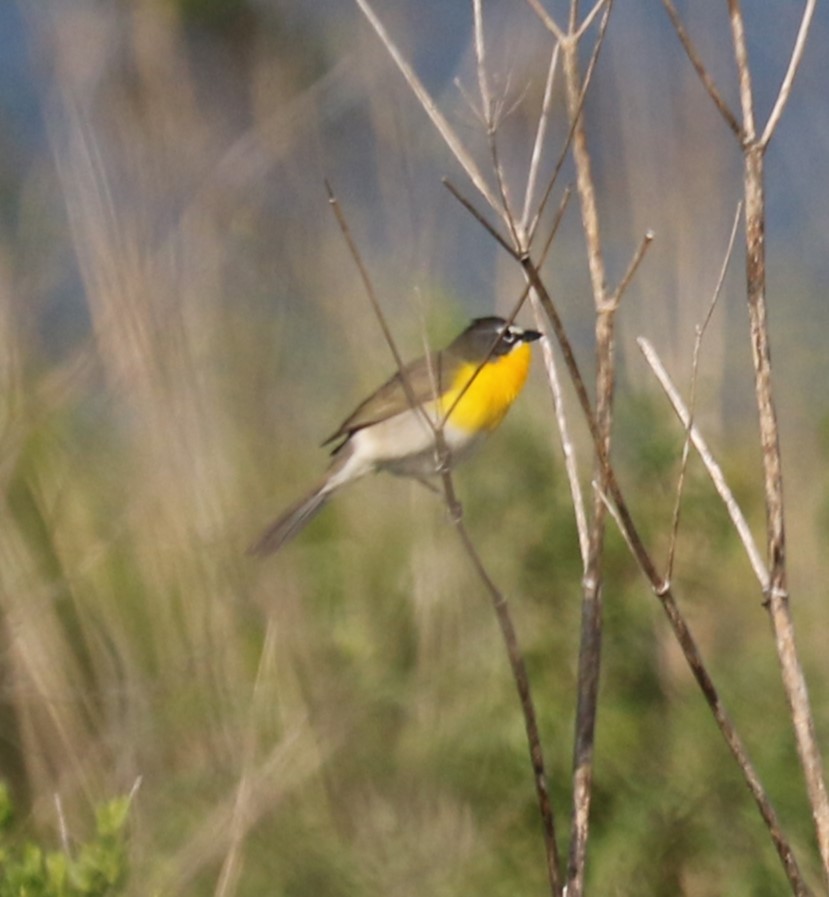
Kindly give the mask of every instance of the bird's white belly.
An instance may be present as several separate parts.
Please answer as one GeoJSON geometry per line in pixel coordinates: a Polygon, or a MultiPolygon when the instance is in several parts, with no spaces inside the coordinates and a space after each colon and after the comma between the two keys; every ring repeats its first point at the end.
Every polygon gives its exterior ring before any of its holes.
{"type": "MultiPolygon", "coordinates": [[[[351,455],[346,465],[348,471],[347,478],[352,479],[375,470],[385,470],[395,474],[421,477],[435,475],[438,471],[438,461],[433,430],[425,418],[425,413],[414,413],[407,411],[386,420],[366,427],[354,433],[349,441],[351,455]]],[[[444,428],[444,435],[453,463],[469,451],[479,439],[479,435],[447,423],[444,428]]]]}

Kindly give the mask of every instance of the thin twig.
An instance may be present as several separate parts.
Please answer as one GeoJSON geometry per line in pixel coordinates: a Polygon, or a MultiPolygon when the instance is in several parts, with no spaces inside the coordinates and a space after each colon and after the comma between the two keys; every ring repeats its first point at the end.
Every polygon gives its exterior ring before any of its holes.
{"type": "Polygon", "coordinates": [[[698,453],[717,491],[725,506],[743,545],[761,589],[765,592],[768,588],[769,577],[767,568],[745,518],[732,492],[728,486],[724,475],[698,428],[693,422],[691,412],[684,403],[652,344],[646,338],[638,337],[637,343],[674,409],[676,414],[689,436],[691,442],[698,453]]]}
{"type": "Polygon", "coordinates": [[[563,43],[571,38],[548,13],[538,0],[525,0],[533,10],[547,29],[551,32],[559,43],[563,43]]]}
{"type": "MultiPolygon", "coordinates": [[[[545,334],[545,338],[541,341],[542,355],[550,388],[555,416],[573,505],[583,569],[586,568],[589,544],[588,522],[577,468],[574,448],[569,432],[562,389],[548,333],[549,320],[543,317],[540,299],[534,288],[530,287],[530,298],[537,327],[545,334]]],[[[543,265],[559,224],[563,217],[571,192],[569,186],[564,192],[553,226],[540,256],[539,265],[543,265]]]]}
{"type": "Polygon", "coordinates": [[[663,580],[647,550],[630,513],[609,458],[591,407],[587,391],[563,325],[536,267],[528,255],[522,259],[522,266],[527,273],[556,334],[598,456],[601,460],[606,480],[606,490],[612,498],[626,539],[636,560],[661,603],[687,662],[711,710],[718,727],[728,747],[742,771],[744,778],[770,834],[794,893],[800,897],[806,897],[811,893],[804,881],[793,852],[780,825],[775,812],[733,723],[726,712],[712,679],[708,673],[690,629],[676,603],[669,583],[663,580]]]}
{"type": "Polygon", "coordinates": [[[690,451],[691,435],[696,406],[699,359],[703,338],[712,317],[720,295],[733,252],[742,211],[742,201],[737,207],[725,255],[714,291],[702,324],[697,326],[692,357],[692,366],[688,415],[676,491],[665,577],[667,581],[672,581],[675,556],[679,530],[682,500],[690,451]]]}
{"type": "Polygon", "coordinates": [[[493,209],[498,209],[498,200],[490,188],[473,159],[414,71],[396,45],[377,16],[368,0],[354,0],[375,31],[384,46],[423,108],[455,157],[475,186],[493,209]]]}
{"type": "Polygon", "coordinates": [[[54,792],[53,797],[58,823],[62,851],[68,856],[71,856],[71,843],[70,839],[61,797],[58,792],[54,792]]]}
{"type": "Polygon", "coordinates": [[[460,192],[449,179],[444,177],[441,181],[449,191],[488,232],[499,244],[503,248],[516,260],[519,258],[519,254],[501,235],[494,226],[490,224],[479,210],[466,198],[460,192]]]}
{"type": "Polygon", "coordinates": [[[727,110],[683,29],[670,0],[663,0],[692,63],[716,105],[726,117],[740,143],[744,158],[744,173],[747,297],[762,455],[766,521],[766,536],[769,571],[764,603],[769,612],[785,691],[819,846],[825,883],[829,884],[829,801],[805,678],[797,653],[788,592],[782,466],[777,416],[772,387],[772,373],[766,302],[764,152],[782,111],[802,54],[812,12],[807,5],[784,82],[761,139],[756,138],[753,98],[744,23],[739,0],[728,0],[733,45],[738,72],[743,123],[740,127],[727,110]]]}
{"type": "Polygon", "coordinates": [[[526,245],[531,246],[542,215],[557,179],[567,157],[586,98],[604,41],[606,35],[612,3],[608,3],[605,9],[600,26],[599,32],[586,70],[578,103],[578,114],[571,117],[569,131],[535,214],[529,228],[526,245]]]}
{"type": "MultiPolygon", "coordinates": [[[[583,893],[592,796],[593,766],[603,628],[602,563],[604,553],[605,509],[601,499],[594,497],[591,523],[588,530],[588,549],[583,581],[581,622],[578,662],[576,719],[573,752],[573,782],[571,836],[567,875],[567,897],[580,897],[583,893]]],[[[572,39],[578,13],[577,0],[570,0],[569,38],[562,46],[567,110],[573,127],[572,150],[594,303],[596,311],[595,334],[597,363],[596,380],[596,428],[603,450],[595,458],[596,475],[604,489],[607,479],[607,461],[610,451],[613,401],[615,385],[615,313],[618,301],[608,300],[605,268],[595,187],[583,113],[584,96],[579,61],[579,43],[572,39]]],[[[613,2],[607,2],[606,14],[610,12],[613,2]]]]}
{"type": "Polygon", "coordinates": [[[583,114],[584,93],[579,72],[578,46],[570,41],[563,44],[563,55],[568,113],[574,125],[572,149],[576,170],[576,182],[581,206],[582,222],[587,246],[588,264],[594,301],[597,311],[601,310],[606,303],[606,278],[591,158],[589,153],[583,114]]]}
{"type": "Polygon", "coordinates": [[[590,27],[602,8],[607,3],[612,0],[597,0],[593,7],[574,33],[573,37],[575,41],[581,40],[585,33],[590,27]]]}
{"type": "Polygon", "coordinates": [[[525,0],[533,10],[547,29],[553,34],[559,43],[571,42],[577,44],[582,38],[593,22],[604,5],[613,0],[598,0],[580,25],[576,28],[577,6],[571,3],[571,12],[567,31],[563,30],[541,4],[538,0],[525,0]]]}
{"type": "Polygon", "coordinates": [[[530,161],[520,225],[520,231],[526,237],[542,154],[542,150],[547,131],[552,103],[553,89],[560,50],[560,44],[556,42],[551,53],[544,93],[530,161]]]}
{"type": "Polygon", "coordinates": [[[472,0],[474,25],[474,39],[476,59],[477,76],[481,103],[481,107],[491,159],[501,202],[501,215],[509,230],[515,247],[520,247],[520,242],[513,215],[506,181],[497,145],[498,116],[495,110],[489,87],[486,63],[486,48],[483,23],[482,0],[472,0]]]}
{"type": "Polygon", "coordinates": [[[767,146],[779,122],[789,98],[793,83],[802,59],[813,15],[816,5],[816,0],[807,0],[793,51],[790,60],[789,65],[773,108],[767,121],[766,126],[760,139],[760,143],[763,148],[767,146]]]}
{"type": "Polygon", "coordinates": [[[743,137],[743,129],[735,115],[722,96],[714,81],[701,59],[693,42],[688,34],[672,0],[661,0],[670,18],[675,31],[686,53],[700,80],[717,108],[735,135],[742,141],[743,137]]]}
{"type": "MultiPolygon", "coordinates": [[[[791,847],[781,827],[775,811],[749,758],[746,749],[711,680],[690,630],[677,606],[669,584],[664,582],[658,587],[659,578],[651,579],[656,570],[651,570],[649,564],[640,564],[640,569],[653,586],[655,593],[661,602],[688,664],[710,708],[729,749],[743,772],[744,778],[770,834],[794,894],[798,897],[812,897],[812,893],[804,880],[791,847]]],[[[599,493],[622,533],[635,558],[642,560],[636,542],[619,505],[614,506],[603,493],[599,493]]]]}
{"type": "Polygon", "coordinates": [[[351,255],[359,271],[365,290],[382,331],[386,342],[389,347],[401,378],[401,383],[411,409],[419,412],[422,419],[434,430],[434,425],[429,415],[424,412],[417,400],[406,373],[406,367],[390,329],[376,294],[370,277],[359,250],[353,238],[347,221],[339,203],[334,194],[330,184],[326,179],[325,184],[329,202],[351,255]]]}
{"type": "Polygon", "coordinates": [[[557,232],[572,194],[572,188],[568,185],[564,190],[552,224],[551,230],[539,256],[539,266],[543,265],[546,259],[548,252],[557,232]]]}
{"type": "Polygon", "coordinates": [[[738,76],[740,100],[742,115],[742,141],[746,144],[753,143],[756,134],[755,127],[753,92],[744,23],[739,0],[727,0],[738,76]]]}
{"type": "Polygon", "coordinates": [[[486,65],[486,48],[484,38],[482,9],[481,4],[482,0],[472,0],[474,31],[474,43],[479,94],[481,103],[480,110],[483,121],[488,133],[494,129],[493,105],[488,83],[488,75],[486,65]]]}
{"type": "Polygon", "coordinates": [[[456,496],[450,470],[445,468],[442,474],[446,500],[453,524],[459,536],[465,551],[490,597],[500,627],[522,708],[532,767],[536,792],[543,828],[546,853],[548,878],[552,897],[558,897],[562,894],[561,869],[557,843],[554,814],[550,798],[541,742],[527,669],[505,597],[489,575],[464,525],[460,505],[456,496]]]}
{"type": "Polygon", "coordinates": [[[769,579],[765,602],[771,621],[780,668],[822,861],[825,882],[829,885],[829,801],[806,681],[797,651],[788,588],[783,478],[778,419],[774,397],[766,296],[764,146],[755,140],[753,104],[743,17],[737,0],[729,0],[735,56],[737,61],[746,137],[743,144],[746,235],[746,281],[763,470],[769,579]]]}
{"type": "Polygon", "coordinates": [[[577,468],[575,451],[569,430],[563,393],[551,342],[548,335],[549,323],[544,316],[537,294],[531,289],[530,297],[537,328],[545,334],[545,338],[541,341],[542,357],[551,394],[553,406],[574,512],[583,570],[586,565],[589,545],[588,524],[583,496],[577,468]]]}
{"type": "MultiPolygon", "coordinates": [[[[518,692],[524,717],[534,781],[543,828],[548,871],[552,897],[561,897],[561,876],[554,821],[536,716],[526,667],[505,598],[489,576],[463,525],[461,505],[457,498],[451,474],[451,452],[445,440],[443,429],[446,421],[454,408],[454,404],[437,425],[424,411],[423,416],[432,429],[435,441],[438,471],[441,476],[446,504],[452,521],[477,572],[492,598],[518,692]]],[[[387,324],[368,273],[341,209],[333,195],[330,186],[326,183],[331,204],[342,232],[361,275],[367,293],[384,335],[395,358],[407,397],[413,409],[418,407],[406,376],[406,371],[387,324]]],[[[526,296],[526,289],[509,319],[515,318],[526,296]]],[[[482,362],[469,380],[467,386],[473,382],[486,362],[482,362]]],[[[496,339],[490,350],[490,355],[498,344],[496,339]]]]}
{"type": "Polygon", "coordinates": [[[414,71],[389,35],[368,0],[354,0],[366,18],[409,86],[440,135],[471,181],[493,209],[498,209],[498,200],[492,192],[471,155],[467,151],[460,139],[414,71]]]}
{"type": "Polygon", "coordinates": [[[617,307],[621,299],[633,278],[647,251],[655,238],[655,233],[651,230],[647,230],[644,235],[632,258],[627,270],[609,300],[609,304],[613,307],[617,307]]]}

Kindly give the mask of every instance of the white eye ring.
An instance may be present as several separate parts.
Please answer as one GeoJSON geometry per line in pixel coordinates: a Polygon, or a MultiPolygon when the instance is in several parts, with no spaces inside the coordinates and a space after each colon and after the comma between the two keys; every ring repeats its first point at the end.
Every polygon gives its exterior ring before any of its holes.
{"type": "Polygon", "coordinates": [[[514,326],[508,326],[501,331],[501,339],[504,343],[509,344],[515,343],[519,338],[520,335],[514,326]]]}

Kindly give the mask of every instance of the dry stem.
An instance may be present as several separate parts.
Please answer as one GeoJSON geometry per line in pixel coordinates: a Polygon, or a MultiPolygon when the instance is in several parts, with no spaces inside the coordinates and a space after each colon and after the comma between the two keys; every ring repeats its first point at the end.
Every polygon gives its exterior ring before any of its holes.
{"type": "MultiPolygon", "coordinates": [[[[456,530],[466,553],[491,599],[503,638],[523,712],[536,793],[542,822],[545,846],[548,878],[552,897],[558,897],[562,894],[561,865],[558,851],[553,808],[551,804],[541,742],[528,674],[523,656],[505,597],[489,575],[464,525],[461,506],[455,491],[450,466],[444,462],[440,468],[446,503],[452,523],[456,530]]],[[[438,454],[448,460],[449,452],[441,431],[437,435],[438,454]]]]}
{"type": "MultiPolygon", "coordinates": [[[[522,264],[529,277],[556,334],[606,478],[607,491],[615,505],[614,515],[636,560],[662,605],[686,660],[713,714],[724,740],[739,766],[770,834],[794,893],[800,897],[806,897],[810,892],[804,881],[795,857],[757,773],[708,673],[690,629],[676,603],[670,585],[661,578],[635,525],[609,459],[605,453],[604,443],[590,404],[586,388],[560,317],[531,259],[524,256],[522,264]]],[[[607,506],[604,490],[597,484],[600,499],[607,506]]]]}
{"type": "Polygon", "coordinates": [[[667,581],[672,581],[676,548],[679,529],[682,499],[690,451],[691,433],[696,404],[699,360],[703,338],[712,317],[719,298],[733,251],[742,210],[742,203],[738,203],[723,263],[708,309],[702,324],[697,329],[693,349],[690,394],[690,409],[684,422],[686,431],[683,446],[675,499],[665,577],[667,581]]]}
{"type": "MultiPolygon", "coordinates": [[[[433,431],[436,450],[436,468],[441,477],[447,509],[467,554],[492,600],[504,641],[524,718],[535,787],[543,829],[548,873],[552,897],[558,897],[562,894],[560,864],[555,831],[555,823],[549,792],[534,704],[525,664],[506,600],[488,573],[463,524],[462,507],[457,498],[451,474],[451,453],[444,437],[443,429],[453,409],[462,396],[462,392],[440,422],[436,423],[424,412],[423,418],[433,431]]],[[[399,374],[409,402],[414,410],[420,407],[416,401],[403,363],[374,290],[369,274],[358,248],[351,235],[346,219],[330,187],[326,184],[331,205],[350,252],[358,268],[373,309],[397,363],[399,374]]],[[[466,388],[474,381],[497,346],[496,339],[487,355],[473,374],[466,388]]],[[[526,298],[528,289],[522,293],[509,318],[510,322],[515,318],[526,298]]]]}
{"type": "MultiPolygon", "coordinates": [[[[583,582],[581,628],[578,666],[576,721],[573,752],[573,786],[571,836],[567,877],[567,897],[580,897],[583,891],[592,792],[593,762],[601,657],[602,625],[602,567],[605,527],[605,505],[594,495],[591,523],[588,532],[588,550],[583,582]]],[[[582,113],[583,94],[578,59],[579,43],[569,36],[562,44],[567,106],[573,131],[572,148],[593,296],[597,314],[595,328],[597,363],[596,386],[596,424],[601,450],[596,457],[596,475],[604,487],[607,475],[606,460],[609,456],[615,379],[614,326],[616,305],[607,300],[606,278],[592,168],[582,113]]],[[[575,24],[576,0],[571,5],[571,30],[575,24]]]]}
{"type": "Polygon", "coordinates": [[[723,472],[693,420],[692,415],[693,407],[689,411],[669,376],[656,351],[650,342],[641,336],[637,342],[643,354],[674,409],[688,436],[689,441],[697,451],[717,491],[725,505],[734,526],[740,538],[759,583],[764,592],[768,589],[768,571],[745,518],[725,479],[723,472]]]}
{"type": "Polygon", "coordinates": [[[764,602],[769,612],[785,690],[815,826],[825,880],[829,884],[829,803],[805,678],[797,654],[788,594],[782,468],[777,417],[772,385],[772,372],[766,304],[764,153],[784,110],[803,52],[814,8],[813,0],[807,0],[800,27],[783,83],[761,137],[757,138],[753,94],[743,18],[739,0],[727,0],[738,76],[742,124],[724,111],[721,99],[711,87],[711,78],[687,35],[670,0],[663,0],[679,37],[700,78],[738,138],[743,154],[746,233],[746,277],[751,341],[763,467],[769,580],[764,602]]]}
{"type": "Polygon", "coordinates": [[[704,64],[684,26],[672,0],[663,0],[663,4],[670,18],[677,35],[690,61],[707,92],[728,125],[738,138],[742,140],[742,129],[739,122],[720,92],[704,64]]]}

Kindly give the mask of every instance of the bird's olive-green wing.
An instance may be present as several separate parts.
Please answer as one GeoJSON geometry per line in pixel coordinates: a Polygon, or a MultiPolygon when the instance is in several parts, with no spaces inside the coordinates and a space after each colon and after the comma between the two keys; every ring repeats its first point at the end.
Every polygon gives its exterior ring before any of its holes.
{"type": "MultiPolygon", "coordinates": [[[[411,407],[399,370],[375,392],[360,404],[354,411],[322,445],[326,445],[339,439],[346,439],[356,431],[398,415],[411,407]]],[[[433,399],[436,385],[439,394],[449,388],[461,362],[450,353],[445,350],[418,359],[403,367],[416,404],[422,404],[433,399]]]]}

